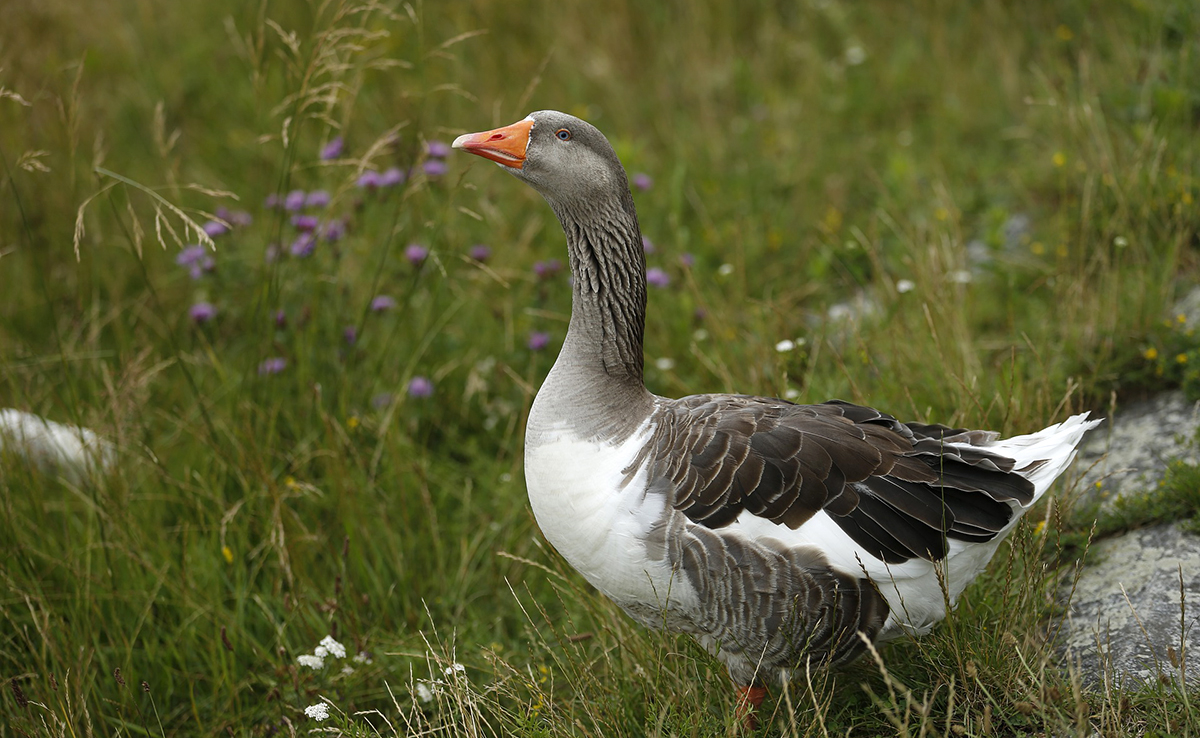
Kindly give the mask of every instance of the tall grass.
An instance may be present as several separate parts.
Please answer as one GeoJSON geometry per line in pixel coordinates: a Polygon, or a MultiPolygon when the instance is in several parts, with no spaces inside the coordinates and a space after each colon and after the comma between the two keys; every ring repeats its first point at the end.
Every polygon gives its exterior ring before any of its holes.
{"type": "MultiPolygon", "coordinates": [[[[0,735],[272,735],[332,726],[349,734],[724,735],[734,732],[731,691],[718,665],[687,639],[641,630],[581,582],[542,541],[525,503],[520,460],[524,414],[565,333],[570,288],[544,261],[564,258],[556,222],[535,195],[480,162],[451,157],[439,175],[435,142],[553,107],[588,117],[610,136],[628,168],[653,180],[635,193],[651,255],[672,282],[650,296],[647,381],[661,395],[734,389],[818,401],[838,395],[910,418],[1022,432],[1172,378],[1144,350],[1191,339],[1160,321],[1180,286],[1196,278],[1196,11],[1190,3],[918,3],[910,7],[843,4],[356,2],[150,4],[9,0],[0,40],[0,281],[0,404],[95,428],[121,450],[114,472],[80,485],[44,475],[9,453],[0,462],[0,673],[10,682],[0,703],[0,735]],[[295,190],[329,192],[330,204],[307,207],[323,228],[341,218],[346,233],[296,257],[293,212],[262,205],[295,190]],[[234,227],[211,239],[195,280],[176,258],[216,218],[234,227]],[[315,671],[296,662],[330,634],[349,651],[315,671]],[[402,185],[359,187],[364,172],[412,171],[402,185]],[[334,714],[318,724],[303,709],[324,698],[334,714]],[[203,301],[217,313],[200,323],[188,311],[203,301]],[[321,150],[340,135],[344,151],[324,159],[321,150]],[[549,333],[549,347],[531,349],[530,333],[549,333]],[[841,303],[869,305],[845,320],[841,303]]],[[[921,735],[1195,733],[1194,700],[1171,685],[1123,696],[1089,694],[1058,661],[1042,630],[1055,609],[1058,575],[1041,564],[1054,542],[1024,525],[954,616],[929,639],[891,646],[845,672],[809,674],[773,698],[765,733],[921,735]]]]}

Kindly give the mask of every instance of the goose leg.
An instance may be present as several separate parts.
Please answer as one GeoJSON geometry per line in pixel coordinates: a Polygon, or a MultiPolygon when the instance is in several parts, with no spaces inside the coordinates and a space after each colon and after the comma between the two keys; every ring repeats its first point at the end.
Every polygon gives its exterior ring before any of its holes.
{"type": "Polygon", "coordinates": [[[736,686],[737,702],[736,700],[735,714],[741,718],[744,727],[750,732],[758,729],[758,720],[757,713],[767,694],[766,687],[751,685],[749,686],[736,686]]]}

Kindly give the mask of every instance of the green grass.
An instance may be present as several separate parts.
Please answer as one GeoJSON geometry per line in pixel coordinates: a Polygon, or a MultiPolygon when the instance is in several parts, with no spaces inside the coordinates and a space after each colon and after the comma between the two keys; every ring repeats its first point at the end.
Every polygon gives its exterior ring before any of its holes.
{"type": "MultiPolygon", "coordinates": [[[[8,1],[0,29],[0,87],[21,97],[0,96],[0,404],[95,428],[121,450],[115,471],[92,484],[70,485],[6,457],[0,465],[0,677],[0,735],[288,735],[331,724],[351,735],[731,735],[732,692],[718,664],[686,639],[645,631],[585,585],[541,539],[525,501],[520,459],[524,414],[564,335],[570,294],[564,278],[537,279],[534,262],[565,258],[557,222],[535,194],[481,161],[451,155],[448,173],[371,194],[354,185],[364,168],[421,167],[425,142],[508,123],[546,106],[586,116],[609,135],[630,171],[650,174],[654,187],[635,193],[645,232],[672,284],[650,295],[647,382],[660,395],[729,390],[864,402],[906,418],[1025,432],[1124,394],[1190,380],[1170,356],[1197,349],[1164,311],[1196,274],[1200,15],[1190,2],[848,4],[383,2],[169,3],[8,1]],[[349,232],[305,258],[263,256],[296,236],[286,216],[260,203],[292,189],[327,189],[349,232]],[[194,281],[174,259],[218,206],[251,212],[255,222],[215,239],[215,270],[194,281]],[[351,654],[316,672],[295,661],[332,632],[351,654]],[[877,309],[853,325],[825,321],[828,308],[863,293],[877,309]],[[319,148],[339,132],[347,143],[341,160],[320,161],[319,148]],[[302,712],[324,696],[337,710],[319,725],[302,712]],[[218,317],[196,326],[188,307],[210,301],[218,317]],[[408,397],[410,379],[430,378],[433,397],[408,397]],[[546,351],[526,348],[531,330],[552,335],[546,351]],[[417,698],[419,680],[441,680],[428,704],[417,698]],[[420,266],[404,258],[410,242],[431,250],[420,266]],[[493,249],[486,265],[466,257],[477,242],[493,249]],[[259,375],[261,361],[285,358],[282,373],[259,375]],[[377,294],[397,301],[388,312],[369,309],[377,294]],[[777,341],[802,338],[802,346],[781,354],[777,341]]],[[[925,640],[891,645],[844,672],[814,674],[771,698],[765,735],[1179,735],[1200,733],[1195,696],[1166,685],[1128,695],[1089,694],[1060,669],[1045,636],[1059,576],[1042,564],[1057,537],[1037,534],[1025,523],[947,623],[925,640]]]]}

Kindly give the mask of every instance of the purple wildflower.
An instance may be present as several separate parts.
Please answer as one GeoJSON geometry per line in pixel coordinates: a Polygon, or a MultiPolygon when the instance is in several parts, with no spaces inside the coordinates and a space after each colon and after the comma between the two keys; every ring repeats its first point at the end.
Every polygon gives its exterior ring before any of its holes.
{"type": "Polygon", "coordinates": [[[211,238],[215,238],[225,234],[229,231],[229,227],[226,224],[216,220],[209,220],[203,224],[202,228],[207,235],[211,238]]]}
{"type": "Polygon", "coordinates": [[[192,305],[189,311],[189,315],[192,320],[198,324],[202,324],[210,320],[216,316],[217,310],[215,306],[210,303],[202,301],[192,305]]]}
{"type": "Polygon", "coordinates": [[[644,191],[650,189],[653,185],[653,179],[648,175],[644,173],[636,173],[633,178],[633,183],[636,188],[644,191]]]}
{"type": "Polygon", "coordinates": [[[233,226],[244,227],[251,225],[253,222],[253,217],[248,211],[231,211],[225,219],[233,226]]]}
{"type": "Polygon", "coordinates": [[[563,267],[562,262],[557,259],[550,259],[552,260],[534,262],[533,270],[535,274],[539,279],[544,280],[551,278],[560,272],[563,267]]]}
{"type": "Polygon", "coordinates": [[[304,206],[306,199],[306,195],[304,191],[298,189],[290,192],[286,195],[284,202],[284,208],[289,211],[295,212],[301,210],[304,206]]]}
{"type": "Polygon", "coordinates": [[[477,244],[472,246],[469,252],[470,258],[480,262],[484,262],[488,260],[492,253],[489,246],[482,244],[477,244]]]}
{"type": "Polygon", "coordinates": [[[311,255],[315,248],[316,244],[316,240],[312,233],[307,232],[303,232],[294,240],[289,248],[289,252],[296,257],[303,258],[311,255]]]}
{"type": "Polygon", "coordinates": [[[357,186],[361,188],[374,189],[380,186],[380,174],[374,170],[366,170],[358,178],[356,182],[357,186]]]}
{"type": "Polygon", "coordinates": [[[305,206],[309,208],[322,208],[328,206],[331,200],[329,192],[322,190],[316,190],[307,194],[305,201],[305,206]]]}
{"type": "Polygon", "coordinates": [[[341,156],[344,146],[343,138],[339,135],[332,139],[321,149],[320,156],[321,160],[327,160],[336,159],[341,156]]]}
{"type": "Polygon", "coordinates": [[[328,222],[324,230],[324,237],[326,241],[334,242],[343,238],[346,232],[346,225],[344,220],[340,218],[335,218],[328,222]]]}
{"type": "Polygon", "coordinates": [[[549,333],[538,331],[531,331],[528,337],[527,346],[531,351],[539,351],[545,348],[550,343],[550,337],[549,333]]]}
{"type": "Polygon", "coordinates": [[[371,302],[370,309],[374,312],[381,312],[389,310],[395,307],[397,303],[392,297],[385,295],[376,296],[371,302]]]}
{"type": "Polygon", "coordinates": [[[646,275],[647,283],[655,287],[664,288],[670,284],[670,276],[664,271],[656,266],[648,269],[646,275]]]}
{"type": "Polygon", "coordinates": [[[653,254],[656,250],[655,246],[651,240],[647,236],[642,236],[642,244],[643,250],[645,254],[653,254]]]}
{"type": "Polygon", "coordinates": [[[276,311],[274,318],[274,322],[277,329],[286,329],[287,323],[287,317],[285,311],[281,309],[276,311]]]}
{"type": "Polygon", "coordinates": [[[185,266],[190,266],[200,261],[207,255],[205,248],[201,245],[196,244],[187,246],[177,254],[175,261],[178,265],[185,266]]]}
{"type": "Polygon", "coordinates": [[[433,383],[427,378],[423,376],[415,376],[410,380],[407,390],[410,396],[416,398],[422,398],[432,396],[434,388],[433,383]]]}
{"type": "Polygon", "coordinates": [[[281,202],[279,196],[274,193],[270,193],[264,200],[263,205],[264,209],[271,210],[280,207],[281,202]]]}
{"type": "Polygon", "coordinates": [[[292,225],[298,230],[304,232],[312,232],[316,230],[319,224],[319,220],[316,216],[308,215],[294,215],[291,220],[292,225]]]}
{"type": "Polygon", "coordinates": [[[679,262],[685,267],[690,268],[694,266],[695,262],[695,257],[690,253],[686,253],[681,254],[679,258],[679,262]]]}
{"type": "Polygon", "coordinates": [[[285,358],[281,357],[273,357],[267,359],[260,363],[258,370],[259,375],[266,375],[277,374],[283,371],[286,367],[287,363],[285,358]]]}
{"type": "Polygon", "coordinates": [[[419,266],[425,261],[428,256],[429,252],[427,248],[421,244],[411,243],[405,249],[404,256],[411,264],[419,266]]]}
{"type": "Polygon", "coordinates": [[[354,345],[357,340],[357,329],[355,325],[345,326],[343,333],[343,337],[347,344],[354,345]]]}
{"type": "Polygon", "coordinates": [[[391,393],[380,393],[371,398],[371,405],[375,408],[380,409],[386,407],[391,404],[393,398],[391,393]]]}
{"type": "Polygon", "coordinates": [[[378,187],[390,187],[402,184],[406,181],[407,177],[406,173],[397,167],[391,167],[378,176],[378,187]]]}
{"type": "Polygon", "coordinates": [[[439,159],[430,159],[425,161],[422,167],[425,174],[430,177],[440,177],[448,172],[448,165],[443,161],[439,159]]]}
{"type": "Polygon", "coordinates": [[[448,156],[451,152],[451,147],[443,141],[429,141],[426,145],[426,152],[430,157],[442,159],[448,156]]]}

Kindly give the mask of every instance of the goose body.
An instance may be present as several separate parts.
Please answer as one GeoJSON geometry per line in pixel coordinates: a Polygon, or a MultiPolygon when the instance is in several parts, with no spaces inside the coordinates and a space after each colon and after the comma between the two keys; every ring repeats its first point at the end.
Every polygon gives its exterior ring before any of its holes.
{"type": "Polygon", "coordinates": [[[758,706],[768,682],[806,664],[844,664],[865,649],[860,632],[872,641],[928,632],[987,563],[1007,533],[1069,464],[1084,433],[1097,423],[1083,414],[1030,435],[1001,440],[993,433],[898,421],[882,412],[838,401],[808,406],[757,396],[709,394],[673,399],[651,395],[642,382],[642,347],[646,302],[645,266],[637,217],[624,170],[605,137],[589,123],[556,111],[540,111],[511,126],[458,137],[452,146],[492,160],[539,191],[555,211],[566,235],[572,273],[572,316],[563,349],[533,402],[526,430],[525,471],[531,506],[544,536],[592,585],[645,625],[689,633],[725,664],[745,706],[758,706]]]}

